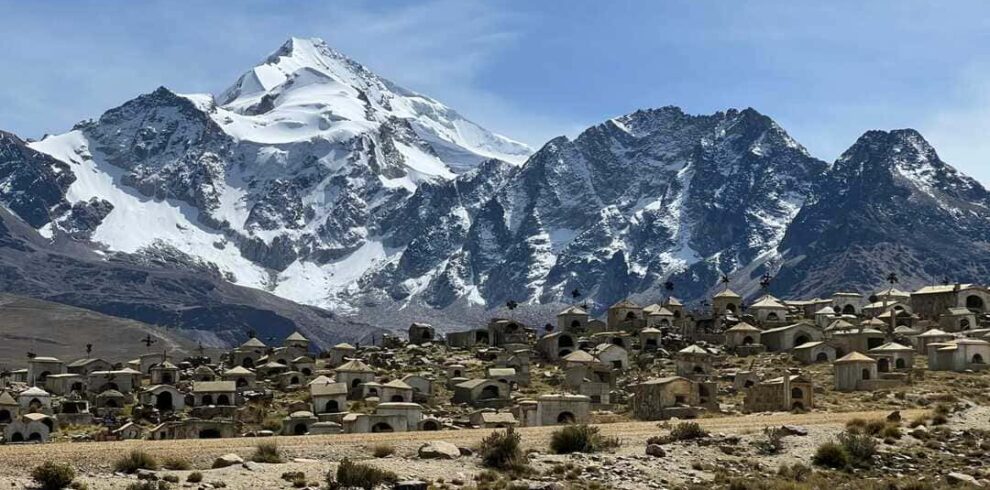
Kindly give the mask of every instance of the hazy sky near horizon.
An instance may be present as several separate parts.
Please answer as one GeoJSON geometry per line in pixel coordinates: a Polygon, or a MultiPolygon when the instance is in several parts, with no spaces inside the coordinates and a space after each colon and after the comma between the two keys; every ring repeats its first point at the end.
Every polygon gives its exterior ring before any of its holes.
{"type": "Polygon", "coordinates": [[[27,137],[66,131],[77,121],[97,117],[104,111],[161,85],[181,93],[219,93],[291,36],[317,37],[400,85],[434,97],[486,127],[536,147],[558,134],[573,136],[589,125],[641,108],[676,105],[693,114],[750,106],[772,117],[815,156],[831,162],[866,130],[912,127],[922,132],[946,161],[990,186],[990,4],[978,1],[774,1],[727,2],[715,0],[582,2],[568,1],[303,1],[149,1],[145,2],[75,1],[24,2],[0,0],[0,128],[27,137]]]}

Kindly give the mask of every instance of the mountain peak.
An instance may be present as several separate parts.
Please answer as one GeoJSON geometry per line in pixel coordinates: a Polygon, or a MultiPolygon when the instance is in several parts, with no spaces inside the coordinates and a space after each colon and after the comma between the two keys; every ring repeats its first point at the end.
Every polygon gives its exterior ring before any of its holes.
{"type": "Polygon", "coordinates": [[[269,56],[269,60],[276,59],[283,56],[288,57],[300,51],[306,52],[319,51],[325,51],[340,54],[334,50],[321,38],[315,37],[309,38],[297,37],[293,36],[288,39],[273,53],[269,56]]]}
{"type": "Polygon", "coordinates": [[[373,85],[403,95],[412,94],[379,77],[358,63],[331,47],[320,38],[291,37],[261,63],[241,76],[233,85],[218,96],[218,102],[223,105],[239,104],[244,101],[256,102],[263,95],[285,88],[298,77],[315,76],[339,82],[361,90],[367,90],[373,85]]]}
{"type": "Polygon", "coordinates": [[[854,186],[869,190],[873,195],[882,196],[895,186],[935,198],[940,201],[950,198],[986,206],[990,196],[979,182],[961,173],[953,167],[940,159],[935,149],[919,132],[913,129],[871,130],[865,133],[847,150],[839,157],[829,172],[832,186],[854,186]]]}
{"type": "Polygon", "coordinates": [[[935,150],[927,140],[916,130],[908,128],[891,130],[869,130],[859,137],[855,143],[841,155],[836,163],[838,167],[858,166],[914,169],[921,167],[946,167],[945,163],[940,160],[935,150]]]}

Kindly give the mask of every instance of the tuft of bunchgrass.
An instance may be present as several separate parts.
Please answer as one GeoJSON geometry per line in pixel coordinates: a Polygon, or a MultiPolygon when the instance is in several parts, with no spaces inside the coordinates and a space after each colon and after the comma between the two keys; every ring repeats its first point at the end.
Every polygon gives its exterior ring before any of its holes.
{"type": "Polygon", "coordinates": [[[164,458],[162,465],[164,469],[176,471],[183,471],[191,469],[191,464],[188,460],[178,457],[172,457],[164,458]]]}
{"type": "Polygon", "coordinates": [[[394,454],[395,450],[394,446],[386,444],[380,444],[372,447],[372,453],[375,458],[385,458],[394,454]]]}
{"type": "Polygon", "coordinates": [[[251,459],[252,461],[260,463],[271,463],[275,464],[285,462],[276,443],[274,442],[262,442],[257,445],[251,459]]]}
{"type": "Polygon", "coordinates": [[[142,469],[147,470],[158,470],[159,465],[156,459],[148,453],[138,450],[133,450],[126,456],[116,461],[113,468],[117,472],[132,474],[142,469]]]}

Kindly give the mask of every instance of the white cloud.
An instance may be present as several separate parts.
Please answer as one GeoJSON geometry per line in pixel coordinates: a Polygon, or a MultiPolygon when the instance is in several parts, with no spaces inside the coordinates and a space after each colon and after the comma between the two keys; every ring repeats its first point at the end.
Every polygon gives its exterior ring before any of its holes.
{"type": "Polygon", "coordinates": [[[494,3],[436,0],[423,3],[398,3],[399,7],[357,1],[293,4],[293,8],[283,8],[282,4],[223,4],[147,3],[136,9],[109,13],[102,4],[81,5],[77,12],[55,8],[11,9],[9,28],[0,34],[0,43],[6,48],[0,58],[0,75],[6,83],[0,94],[0,127],[34,138],[45,132],[62,132],[81,119],[97,117],[108,109],[162,84],[180,92],[219,92],[291,36],[321,37],[334,47],[396,83],[434,97],[486,127],[537,147],[552,136],[575,131],[572,122],[534,113],[482,87],[483,77],[503,51],[521,41],[522,31],[530,20],[494,3]]]}

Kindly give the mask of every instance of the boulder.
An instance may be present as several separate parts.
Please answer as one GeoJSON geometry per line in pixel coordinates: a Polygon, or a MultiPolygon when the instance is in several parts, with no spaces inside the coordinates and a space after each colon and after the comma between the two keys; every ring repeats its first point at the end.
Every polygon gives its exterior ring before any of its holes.
{"type": "Polygon", "coordinates": [[[136,473],[137,478],[140,480],[155,481],[159,481],[159,475],[154,471],[146,469],[138,469],[136,473]]]}
{"type": "Polygon", "coordinates": [[[799,436],[808,436],[808,431],[805,427],[793,425],[784,425],[780,428],[788,435],[799,436]]]}
{"type": "Polygon", "coordinates": [[[443,441],[434,441],[423,445],[419,448],[418,453],[419,458],[424,459],[456,459],[461,456],[461,451],[456,445],[443,441]]]}
{"type": "Polygon", "coordinates": [[[214,462],[212,466],[213,469],[224,468],[231,466],[237,465],[241,465],[245,462],[239,455],[231,453],[218,457],[214,462]]]}
{"type": "Polygon", "coordinates": [[[666,452],[663,447],[657,444],[650,444],[646,446],[645,454],[649,456],[658,457],[666,457],[666,452]]]}
{"type": "Polygon", "coordinates": [[[948,484],[953,485],[965,484],[977,487],[983,487],[975,477],[962,473],[956,472],[952,472],[946,475],[946,480],[948,484]]]}
{"type": "Polygon", "coordinates": [[[406,481],[401,481],[394,484],[393,489],[396,490],[427,490],[429,485],[425,482],[420,480],[408,480],[406,481]]]}

